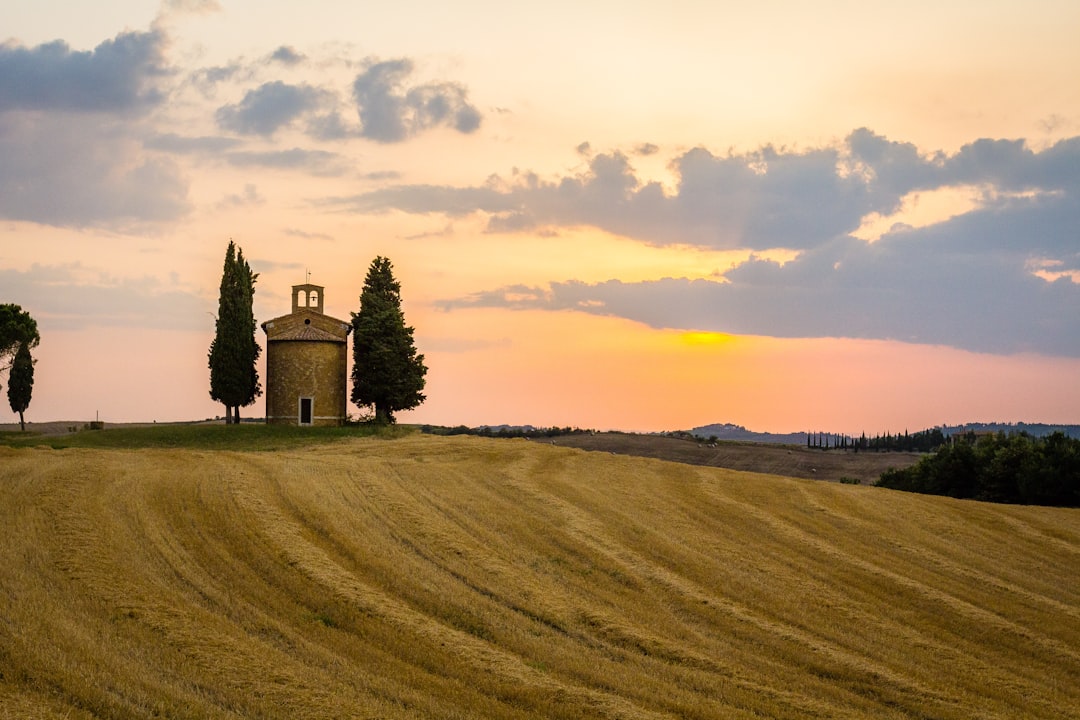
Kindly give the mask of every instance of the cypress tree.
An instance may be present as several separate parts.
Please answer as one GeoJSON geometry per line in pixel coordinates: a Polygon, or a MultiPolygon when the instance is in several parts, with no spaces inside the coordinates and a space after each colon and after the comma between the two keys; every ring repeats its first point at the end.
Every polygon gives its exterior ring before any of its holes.
{"type": "Polygon", "coordinates": [[[393,276],[390,259],[379,256],[371,262],[360,299],[360,312],[352,313],[354,362],[352,372],[351,401],[359,407],[374,407],[376,423],[395,423],[394,412],[418,407],[426,398],[423,392],[427,367],[423,364],[424,356],[417,353],[413,338],[414,329],[406,325],[401,307],[401,285],[393,276]]]}
{"type": "Polygon", "coordinates": [[[256,340],[257,324],[253,312],[254,285],[259,274],[253,273],[243,254],[242,250],[237,248],[236,264],[240,285],[240,320],[243,327],[241,336],[243,341],[241,347],[243,364],[246,369],[245,379],[240,397],[234,409],[234,422],[240,423],[239,409],[253,404],[262,391],[256,364],[261,353],[261,347],[256,340]]]}
{"type": "Polygon", "coordinates": [[[250,405],[262,391],[255,364],[262,350],[255,338],[256,325],[253,313],[254,285],[258,274],[253,274],[241,251],[231,240],[226,253],[219,295],[219,307],[216,322],[216,332],[208,353],[208,363],[210,370],[210,397],[226,405],[226,424],[239,423],[239,407],[250,405]]]}
{"type": "Polygon", "coordinates": [[[17,304],[0,304],[0,369],[4,368],[5,361],[13,358],[23,344],[27,344],[29,349],[36,347],[40,341],[40,337],[35,320],[17,304]]]}
{"type": "Polygon", "coordinates": [[[31,356],[28,342],[22,342],[15,355],[9,376],[7,392],[10,408],[19,415],[21,431],[25,431],[24,412],[30,404],[34,379],[34,361],[31,356]]]}

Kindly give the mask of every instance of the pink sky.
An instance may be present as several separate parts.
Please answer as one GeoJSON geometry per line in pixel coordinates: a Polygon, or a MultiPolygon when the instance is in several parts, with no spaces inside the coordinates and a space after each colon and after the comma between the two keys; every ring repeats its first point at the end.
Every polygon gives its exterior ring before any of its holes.
{"type": "MultiPolygon", "coordinates": [[[[302,12],[272,3],[189,0],[108,2],[88,14],[66,2],[12,0],[0,15],[0,299],[31,311],[43,333],[28,420],[176,421],[221,415],[209,398],[206,362],[225,247],[233,238],[259,274],[255,311],[259,322],[289,311],[289,288],[306,278],[326,287],[327,313],[348,320],[373,257],[388,256],[403,287],[406,316],[429,368],[426,404],[399,417],[404,422],[475,425],[509,423],[662,431],[727,421],[764,431],[884,432],[977,421],[1080,423],[1080,99],[1076,86],[1080,8],[1068,2],[848,3],[767,2],[735,9],[722,3],[548,3],[527,13],[487,0],[440,4],[412,0],[381,9],[313,0],[302,12]]],[[[263,414],[262,398],[245,414],[263,414]]]]}

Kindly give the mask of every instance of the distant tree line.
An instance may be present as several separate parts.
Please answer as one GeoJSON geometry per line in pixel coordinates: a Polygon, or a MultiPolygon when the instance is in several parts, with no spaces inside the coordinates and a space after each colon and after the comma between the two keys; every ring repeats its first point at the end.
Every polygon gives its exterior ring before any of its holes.
{"type": "Polygon", "coordinates": [[[937,452],[922,459],[914,466],[886,471],[876,484],[881,487],[914,492],[1003,503],[1080,507],[1080,441],[1058,432],[1039,439],[1025,433],[985,435],[976,439],[972,436],[940,447],[937,452]]]}
{"type": "Polygon", "coordinates": [[[511,438],[551,438],[570,435],[597,434],[596,430],[568,426],[541,428],[529,426],[504,426],[492,427],[488,426],[470,427],[463,425],[449,427],[424,424],[420,427],[420,431],[425,434],[448,436],[453,435],[472,435],[484,437],[511,438]]]}
{"type": "Polygon", "coordinates": [[[835,449],[844,450],[878,452],[931,452],[945,445],[949,441],[939,427],[913,433],[893,434],[887,432],[870,438],[864,433],[859,437],[829,433],[807,433],[807,448],[829,450],[835,449]]]}

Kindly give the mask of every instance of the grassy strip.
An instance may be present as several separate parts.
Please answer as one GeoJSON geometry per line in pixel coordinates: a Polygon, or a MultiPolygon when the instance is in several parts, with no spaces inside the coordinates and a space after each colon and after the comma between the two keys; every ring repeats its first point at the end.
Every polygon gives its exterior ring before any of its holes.
{"type": "Polygon", "coordinates": [[[141,449],[152,448],[183,448],[213,450],[272,451],[314,445],[327,444],[359,437],[396,438],[415,432],[411,426],[383,426],[363,424],[343,427],[303,427],[257,424],[253,423],[236,425],[210,424],[162,423],[152,426],[106,428],[102,430],[87,430],[57,435],[15,432],[0,432],[0,446],[17,447],[50,447],[54,449],[79,448],[141,449]]]}

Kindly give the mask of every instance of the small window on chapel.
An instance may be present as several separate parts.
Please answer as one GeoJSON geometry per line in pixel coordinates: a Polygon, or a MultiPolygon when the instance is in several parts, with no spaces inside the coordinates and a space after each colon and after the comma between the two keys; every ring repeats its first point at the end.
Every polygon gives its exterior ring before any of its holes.
{"type": "Polygon", "coordinates": [[[297,307],[307,307],[306,298],[306,294],[303,290],[299,290],[297,294],[297,307]]]}
{"type": "Polygon", "coordinates": [[[318,295],[317,291],[311,291],[310,294],[308,306],[311,307],[318,307],[319,304],[318,299],[318,295]]]}

